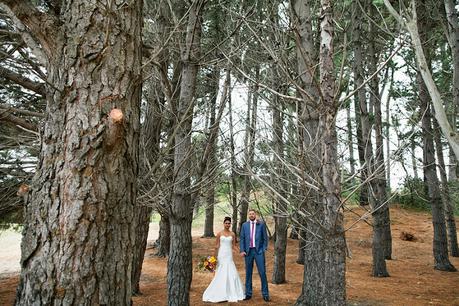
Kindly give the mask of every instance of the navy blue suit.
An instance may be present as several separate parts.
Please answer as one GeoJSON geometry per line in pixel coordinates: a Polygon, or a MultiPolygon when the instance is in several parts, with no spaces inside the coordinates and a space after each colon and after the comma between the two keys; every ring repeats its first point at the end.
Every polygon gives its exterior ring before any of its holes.
{"type": "Polygon", "coordinates": [[[265,255],[268,245],[268,237],[265,223],[257,220],[255,232],[255,247],[250,249],[250,221],[243,223],[240,233],[240,251],[246,253],[245,260],[246,276],[246,280],[245,284],[246,288],[246,296],[252,296],[252,285],[253,263],[256,262],[258,272],[260,276],[262,287],[262,293],[263,297],[269,297],[267,277],[266,278],[265,255]]]}

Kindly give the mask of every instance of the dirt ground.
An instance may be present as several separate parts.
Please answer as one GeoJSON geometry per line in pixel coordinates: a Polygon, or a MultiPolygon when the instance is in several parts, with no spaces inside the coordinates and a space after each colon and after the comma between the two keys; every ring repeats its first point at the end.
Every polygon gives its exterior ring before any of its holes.
{"type": "MultiPolygon", "coordinates": [[[[426,213],[414,212],[392,207],[391,213],[393,240],[393,259],[387,262],[390,278],[371,278],[371,231],[369,226],[363,222],[356,223],[345,235],[352,257],[347,259],[347,271],[346,276],[348,304],[353,305],[459,305],[459,272],[454,273],[437,271],[433,269],[431,216],[426,213]],[[402,232],[414,235],[415,241],[406,241],[401,239],[402,232]]],[[[148,249],[145,257],[141,282],[142,295],[133,298],[135,305],[166,305],[167,289],[166,284],[166,275],[167,259],[153,257],[155,249],[148,249]]],[[[272,305],[292,305],[301,292],[303,270],[302,266],[295,263],[298,251],[298,242],[289,239],[287,253],[287,284],[269,286],[272,305]]],[[[190,295],[191,305],[210,305],[201,301],[203,292],[212,279],[212,273],[194,271],[190,295]]],[[[0,305],[12,305],[18,280],[17,274],[13,276],[4,274],[0,278],[0,305]]],[[[214,245],[214,239],[199,238],[199,233],[194,232],[193,241],[193,262],[196,266],[200,256],[209,255],[214,245]]],[[[246,305],[264,305],[261,295],[258,275],[254,273],[254,295],[252,300],[240,302],[246,305]]],[[[346,212],[346,227],[350,227],[363,211],[357,208],[352,212],[346,212]]],[[[267,255],[268,280],[271,276],[273,261],[273,246],[271,242],[267,255]]],[[[243,282],[244,280],[244,270],[243,261],[239,256],[235,256],[235,262],[243,282]]],[[[459,269],[459,258],[449,258],[455,267],[459,269]]]]}

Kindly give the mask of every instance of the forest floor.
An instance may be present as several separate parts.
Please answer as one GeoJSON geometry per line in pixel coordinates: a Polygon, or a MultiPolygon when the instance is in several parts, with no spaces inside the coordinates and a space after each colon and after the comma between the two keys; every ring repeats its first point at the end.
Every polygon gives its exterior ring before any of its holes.
{"type": "MultiPolygon", "coordinates": [[[[391,277],[377,278],[371,277],[371,227],[362,221],[354,223],[364,211],[359,208],[346,212],[346,228],[353,227],[346,232],[346,238],[352,257],[347,259],[347,268],[346,277],[348,305],[459,305],[459,272],[453,273],[433,270],[432,241],[432,223],[430,214],[397,208],[391,208],[391,222],[393,238],[393,260],[387,261],[387,267],[391,277]],[[413,242],[401,239],[411,233],[414,237],[413,242]]],[[[142,272],[141,283],[142,295],[134,297],[134,305],[166,305],[167,289],[166,281],[167,267],[167,259],[154,257],[155,249],[149,248],[146,253],[142,272]]],[[[303,266],[296,264],[298,249],[298,241],[288,239],[286,276],[287,283],[279,285],[269,284],[271,305],[292,305],[301,292],[303,273],[303,266]]],[[[212,273],[201,272],[194,269],[190,295],[191,305],[211,305],[201,301],[203,292],[213,277],[212,273]]],[[[18,274],[5,273],[0,275],[0,305],[12,305],[18,280],[18,274]]],[[[214,247],[214,239],[200,238],[201,229],[193,228],[193,264],[195,269],[200,257],[209,255],[214,247]]],[[[254,295],[251,300],[240,302],[245,305],[264,305],[261,295],[259,278],[255,271],[254,278],[254,295]]],[[[271,277],[273,262],[273,246],[271,242],[267,255],[268,281],[271,277]]],[[[242,280],[244,283],[244,265],[241,257],[234,255],[235,262],[242,280]]],[[[452,263],[459,269],[459,258],[450,258],[452,263]]],[[[215,231],[219,230],[220,225],[216,223],[215,231]]]]}

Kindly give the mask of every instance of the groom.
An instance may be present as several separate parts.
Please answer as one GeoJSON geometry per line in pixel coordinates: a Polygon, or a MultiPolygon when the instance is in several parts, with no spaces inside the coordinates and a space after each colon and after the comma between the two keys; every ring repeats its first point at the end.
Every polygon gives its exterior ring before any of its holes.
{"type": "Polygon", "coordinates": [[[265,263],[265,252],[268,246],[268,237],[265,223],[256,219],[257,215],[255,210],[251,209],[248,212],[249,221],[243,223],[240,232],[240,255],[245,258],[246,276],[246,293],[245,300],[249,300],[252,296],[252,283],[253,263],[256,262],[257,268],[261,279],[263,300],[269,301],[268,283],[267,281],[265,263]]]}

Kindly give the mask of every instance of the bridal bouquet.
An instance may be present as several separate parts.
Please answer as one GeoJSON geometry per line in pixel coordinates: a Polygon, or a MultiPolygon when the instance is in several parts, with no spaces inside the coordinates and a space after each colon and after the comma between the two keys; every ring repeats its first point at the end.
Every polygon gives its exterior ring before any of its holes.
{"type": "Polygon", "coordinates": [[[217,266],[217,260],[215,256],[208,256],[202,258],[198,265],[198,269],[202,271],[207,271],[214,272],[217,266]]]}

